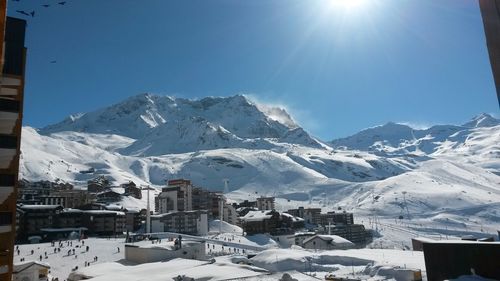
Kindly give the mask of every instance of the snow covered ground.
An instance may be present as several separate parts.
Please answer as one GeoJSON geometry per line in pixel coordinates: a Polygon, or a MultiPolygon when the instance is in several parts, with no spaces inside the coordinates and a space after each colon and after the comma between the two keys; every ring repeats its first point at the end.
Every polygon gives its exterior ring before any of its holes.
{"type": "Polygon", "coordinates": [[[39,257],[42,256],[42,262],[48,263],[51,267],[51,277],[58,277],[61,281],[66,279],[75,267],[81,269],[85,267],[85,261],[93,265],[109,262],[119,261],[124,258],[124,251],[125,239],[106,239],[90,238],[82,240],[84,244],[75,240],[71,240],[72,246],[67,245],[67,241],[62,241],[62,246],[60,252],[54,253],[54,248],[59,248],[57,241],[53,247],[51,243],[31,244],[27,244],[19,245],[20,254],[14,253],[14,263],[19,262],[22,257],[27,261],[39,261],[39,257]],[[86,251],[86,246],[89,246],[89,252],[86,251]],[[70,255],[67,254],[70,249],[71,251],[70,255]],[[47,259],[45,259],[45,253],[47,253],[47,259]],[[94,257],[97,257],[97,261],[94,261],[94,257]],[[75,250],[75,254],[71,250],[75,250]],[[30,253],[33,249],[33,254],[30,253]]]}
{"type": "MultiPolygon", "coordinates": [[[[480,237],[494,236],[500,227],[500,120],[484,113],[461,125],[439,125],[420,131],[402,124],[390,123],[368,129],[347,138],[326,142],[315,139],[296,124],[286,111],[255,104],[243,96],[187,100],[145,94],[130,98],[123,102],[93,112],[70,117],[62,122],[39,130],[28,127],[23,128],[21,169],[21,178],[33,181],[44,180],[70,182],[83,189],[89,179],[103,174],[115,185],[130,181],[154,187],[152,199],[168,178],[184,178],[192,180],[195,185],[214,190],[223,190],[223,179],[228,178],[230,191],[226,196],[232,201],[253,200],[261,195],[276,196],[276,206],[279,211],[300,207],[321,207],[325,211],[347,211],[355,213],[355,222],[375,231],[374,241],[367,247],[376,252],[352,252],[352,258],[367,260],[374,264],[371,268],[354,267],[355,274],[369,276],[374,266],[384,266],[386,252],[378,249],[410,249],[410,238],[419,236],[437,239],[456,238],[469,234],[480,237]],[[377,253],[384,253],[384,258],[377,257],[377,253]]],[[[100,251],[78,254],[78,259],[51,254],[51,247],[23,245],[20,258],[32,248],[36,253],[28,258],[38,259],[38,255],[48,252],[48,262],[54,261],[53,271],[66,277],[72,267],[84,265],[84,261],[99,255],[98,263],[116,261],[123,257],[116,250],[124,244],[120,241],[89,239],[100,251]]],[[[276,242],[267,236],[240,237],[241,228],[226,224],[222,225],[223,234],[217,235],[219,224],[215,221],[210,224],[211,238],[222,242],[212,248],[214,255],[229,254],[228,247],[221,248],[225,242],[279,251],[276,242]]],[[[146,191],[141,199],[126,197],[119,203],[126,208],[139,209],[146,207],[146,191]]],[[[307,253],[295,249],[289,255],[302,259],[307,253]]],[[[326,271],[329,267],[313,256],[317,268],[326,271]]],[[[339,272],[350,271],[347,265],[336,266],[339,272]]],[[[410,251],[397,251],[404,257],[410,251]]],[[[417,264],[407,256],[408,264],[417,264]]],[[[268,267],[265,260],[263,256],[262,266],[268,267]]],[[[6,197],[0,194],[0,202],[6,197]]]]}
{"type": "MultiPolygon", "coordinates": [[[[275,247],[258,253],[255,257],[248,259],[240,253],[222,251],[217,244],[218,255],[214,255],[216,262],[212,264],[207,261],[202,261],[178,259],[162,262],[137,265],[124,261],[124,239],[104,239],[90,238],[83,240],[84,244],[73,239],[71,247],[65,240],[60,252],[54,253],[54,248],[50,243],[19,245],[20,254],[15,256],[16,261],[24,257],[26,261],[33,260],[38,260],[40,255],[44,257],[46,251],[48,259],[42,258],[43,262],[48,263],[51,267],[51,276],[64,280],[73,272],[73,277],[78,276],[94,277],[90,280],[107,280],[134,281],[143,278],[150,280],[170,280],[179,275],[185,275],[196,279],[209,280],[277,280],[286,272],[299,280],[314,280],[306,274],[315,274],[318,278],[330,272],[340,275],[347,276],[354,272],[357,277],[375,275],[375,279],[391,278],[390,274],[395,274],[387,268],[400,268],[424,269],[423,253],[410,251],[370,249],[323,251],[307,251],[297,247],[290,249],[280,249],[275,247]],[[378,272],[381,266],[387,269],[382,272],[378,272]],[[84,251],[86,246],[90,248],[88,252],[84,251]],[[89,262],[90,266],[85,266],[85,262],[89,262]],[[75,255],[71,254],[75,248],[75,255]],[[68,250],[72,251],[68,257],[68,250]],[[33,256],[30,250],[34,250],[33,256]],[[93,260],[97,255],[97,261],[93,260]]],[[[227,233],[219,237],[233,237],[233,234],[227,233]]]]}

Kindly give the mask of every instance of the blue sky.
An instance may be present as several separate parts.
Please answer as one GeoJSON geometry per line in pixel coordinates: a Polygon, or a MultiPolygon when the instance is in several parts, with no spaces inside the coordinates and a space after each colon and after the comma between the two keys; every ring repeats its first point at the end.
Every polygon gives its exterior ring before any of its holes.
{"type": "Polygon", "coordinates": [[[285,106],[300,124],[313,134],[325,140],[350,135],[364,128],[392,121],[424,125],[440,123],[461,123],[482,112],[497,114],[499,108],[489,63],[479,8],[476,0],[192,0],[70,0],[63,6],[52,0],[23,0],[19,2],[9,1],[9,15],[16,16],[15,9],[36,10],[36,16],[28,21],[27,43],[28,57],[24,124],[39,128],[59,121],[70,114],[94,110],[122,100],[129,96],[147,92],[193,98],[208,96],[226,96],[245,92],[260,101],[285,106]],[[49,8],[40,7],[41,2],[52,4],[49,8]],[[355,1],[356,5],[349,5],[346,1],[355,1]]]}

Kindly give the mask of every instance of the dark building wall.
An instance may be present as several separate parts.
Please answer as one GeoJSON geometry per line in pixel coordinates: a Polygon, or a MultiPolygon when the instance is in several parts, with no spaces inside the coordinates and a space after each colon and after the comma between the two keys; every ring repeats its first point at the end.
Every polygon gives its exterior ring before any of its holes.
{"type": "Polygon", "coordinates": [[[495,82],[498,100],[500,105],[500,32],[499,34],[500,26],[500,0],[479,0],[484,27],[491,65],[495,82]]]}
{"type": "Polygon", "coordinates": [[[431,243],[424,243],[423,247],[428,281],[432,281],[452,279],[456,278],[462,275],[470,275],[473,268],[476,274],[486,278],[500,280],[500,243],[482,242],[472,242],[444,243],[435,242],[431,243]]]}
{"type": "Polygon", "coordinates": [[[5,57],[3,69],[3,73],[18,76],[22,76],[24,72],[24,45],[25,37],[26,21],[20,19],[8,17],[6,22],[5,41],[5,57]]]}

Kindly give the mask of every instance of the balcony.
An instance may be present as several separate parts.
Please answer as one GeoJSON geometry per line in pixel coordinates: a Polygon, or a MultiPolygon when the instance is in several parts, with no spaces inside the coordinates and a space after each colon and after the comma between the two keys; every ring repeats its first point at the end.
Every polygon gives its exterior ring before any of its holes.
{"type": "Polygon", "coordinates": [[[14,190],[15,180],[15,176],[10,174],[0,174],[0,204],[1,204],[12,194],[14,190]]]}
{"type": "Polygon", "coordinates": [[[0,233],[12,232],[12,212],[0,212],[0,233]]]}
{"type": "MultiPolygon", "coordinates": [[[[1,87],[0,92],[0,96],[5,97],[15,97],[19,94],[19,90],[16,88],[5,87],[1,87]]],[[[6,78],[9,79],[15,79],[15,82],[14,80],[10,81],[10,83],[13,84],[19,84],[21,83],[19,79],[13,78],[6,78]]],[[[7,85],[3,83],[4,81],[4,79],[2,79],[2,85],[5,86],[7,85]]],[[[10,85],[13,86],[15,85],[10,85]]]]}
{"type": "Polygon", "coordinates": [[[5,90],[6,93],[8,92],[12,93],[10,95],[17,95],[17,90],[11,87],[17,87],[21,86],[22,82],[21,78],[17,76],[9,76],[5,75],[1,77],[2,95],[7,95],[9,94],[4,94],[4,90],[5,88],[6,92],[5,90]],[[14,92],[13,90],[15,90],[15,94],[14,92]]]}
{"type": "Polygon", "coordinates": [[[17,153],[17,138],[16,136],[4,135],[0,135],[0,169],[5,169],[9,168],[17,153]]]}
{"type": "Polygon", "coordinates": [[[20,104],[19,101],[4,98],[0,98],[0,134],[12,134],[16,124],[19,117],[20,104]]]}

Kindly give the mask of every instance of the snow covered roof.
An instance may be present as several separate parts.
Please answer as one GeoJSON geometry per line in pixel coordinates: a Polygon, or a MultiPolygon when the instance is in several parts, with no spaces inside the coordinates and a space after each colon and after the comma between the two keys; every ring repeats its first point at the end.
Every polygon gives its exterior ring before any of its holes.
{"type": "Polygon", "coordinates": [[[63,208],[61,205],[22,205],[19,207],[23,210],[48,210],[52,209],[63,208]]]}
{"type": "Polygon", "coordinates": [[[346,239],[336,235],[316,235],[309,238],[305,239],[303,243],[305,244],[317,238],[321,239],[328,242],[332,244],[340,244],[353,245],[355,244],[346,239]]]}
{"type": "Polygon", "coordinates": [[[80,213],[84,212],[84,210],[69,208],[65,208],[63,211],[63,213],[80,213]]]}
{"type": "Polygon", "coordinates": [[[293,235],[296,237],[305,236],[313,236],[317,234],[314,232],[297,232],[293,235]]]}
{"type": "Polygon", "coordinates": [[[287,217],[291,218],[294,222],[303,221],[304,221],[304,219],[299,217],[296,217],[290,214],[286,213],[281,213],[281,215],[287,217]]]}
{"type": "Polygon", "coordinates": [[[45,232],[69,232],[73,231],[78,232],[76,231],[84,230],[85,231],[89,229],[85,227],[78,227],[76,228],[41,228],[40,231],[45,232]]]}
{"type": "Polygon", "coordinates": [[[80,269],[78,272],[73,272],[70,277],[84,276],[86,279],[91,278],[96,281],[132,281],[144,279],[146,273],[148,281],[154,281],[173,280],[175,277],[183,275],[198,280],[225,280],[243,278],[266,275],[268,271],[257,267],[245,265],[233,264],[223,257],[217,257],[215,263],[211,264],[204,261],[181,259],[175,259],[165,262],[146,263],[133,266],[127,266],[120,263],[103,263],[80,269]]]}
{"type": "Polygon", "coordinates": [[[83,211],[83,212],[91,214],[110,214],[125,215],[125,213],[123,212],[118,211],[104,210],[87,210],[83,211]]]}
{"type": "Polygon", "coordinates": [[[123,210],[123,206],[114,204],[109,204],[111,205],[107,205],[104,207],[108,210],[118,211],[123,210]]]}
{"type": "Polygon", "coordinates": [[[247,221],[245,222],[252,221],[262,221],[266,219],[270,219],[272,217],[273,211],[268,211],[250,211],[244,216],[239,218],[243,221],[247,221]]]}
{"type": "Polygon", "coordinates": [[[50,265],[48,265],[48,264],[36,261],[25,261],[27,262],[23,262],[14,264],[13,271],[13,273],[19,273],[33,266],[38,266],[50,269],[50,265]]]}
{"type": "MultiPolygon", "coordinates": [[[[174,241],[168,241],[157,244],[153,244],[149,241],[143,241],[139,242],[136,242],[132,244],[127,244],[125,245],[131,247],[150,248],[163,249],[172,250],[176,250],[175,247],[174,241]]],[[[183,248],[195,245],[198,245],[205,242],[201,241],[182,240],[182,246],[183,248]]]]}

